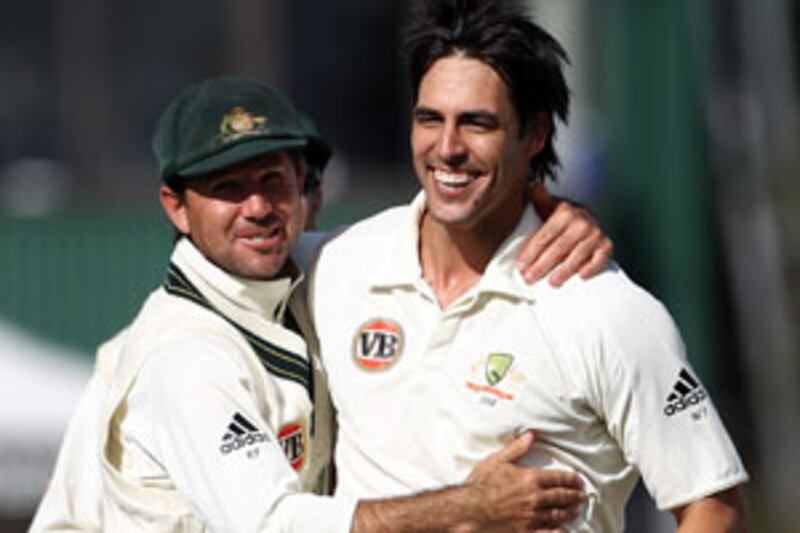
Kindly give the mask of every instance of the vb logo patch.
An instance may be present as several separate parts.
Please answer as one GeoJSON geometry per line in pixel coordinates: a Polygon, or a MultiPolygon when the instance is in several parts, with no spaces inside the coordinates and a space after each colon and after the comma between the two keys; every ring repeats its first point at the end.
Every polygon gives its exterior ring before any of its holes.
{"type": "Polygon", "coordinates": [[[306,457],[306,442],[304,429],[302,424],[298,423],[291,423],[282,427],[278,433],[278,439],[281,447],[287,459],[294,470],[300,470],[304,466],[306,457]]]}
{"type": "Polygon", "coordinates": [[[354,359],[359,368],[369,371],[379,371],[386,370],[396,363],[403,351],[404,345],[404,337],[402,328],[394,321],[383,319],[373,319],[362,325],[357,331],[354,337],[352,350],[354,359]]]}
{"type": "Polygon", "coordinates": [[[467,388],[477,395],[482,403],[492,406],[499,400],[510,401],[515,398],[515,392],[521,387],[525,380],[522,373],[513,370],[514,356],[508,353],[491,353],[487,357],[479,359],[472,364],[469,371],[469,378],[466,383],[467,388]]]}

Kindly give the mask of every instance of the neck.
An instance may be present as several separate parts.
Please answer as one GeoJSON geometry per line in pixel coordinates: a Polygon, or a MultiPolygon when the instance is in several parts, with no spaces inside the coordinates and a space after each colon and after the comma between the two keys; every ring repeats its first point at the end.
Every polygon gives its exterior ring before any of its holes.
{"type": "Polygon", "coordinates": [[[478,283],[489,263],[499,247],[515,228],[523,212],[524,204],[520,204],[517,209],[511,208],[505,211],[502,219],[469,227],[450,226],[436,220],[426,211],[421,218],[420,231],[419,254],[423,276],[431,287],[442,309],[446,309],[457,299],[478,283]]]}

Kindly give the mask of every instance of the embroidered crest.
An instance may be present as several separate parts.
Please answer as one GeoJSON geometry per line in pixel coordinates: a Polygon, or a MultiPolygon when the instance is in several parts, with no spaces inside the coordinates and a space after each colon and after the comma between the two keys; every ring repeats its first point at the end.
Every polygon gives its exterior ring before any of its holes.
{"type": "Polygon", "coordinates": [[[240,106],[236,106],[224,115],[220,124],[220,133],[224,142],[231,142],[248,135],[253,135],[263,132],[265,125],[268,121],[266,117],[254,115],[240,106]]]}
{"type": "Polygon", "coordinates": [[[515,358],[512,354],[498,352],[474,359],[468,370],[468,378],[465,384],[468,389],[473,392],[480,403],[494,407],[498,400],[505,401],[513,401],[526,382],[523,372],[514,369],[515,358]]]}
{"type": "Polygon", "coordinates": [[[404,346],[404,337],[402,328],[394,321],[383,319],[373,319],[363,324],[356,332],[352,345],[353,356],[358,366],[363,370],[374,371],[386,370],[394,364],[402,354],[404,346]]]}
{"type": "Polygon", "coordinates": [[[513,355],[505,353],[491,353],[487,359],[485,369],[485,376],[489,385],[493,386],[503,380],[512,364],[514,359],[513,355]]]}

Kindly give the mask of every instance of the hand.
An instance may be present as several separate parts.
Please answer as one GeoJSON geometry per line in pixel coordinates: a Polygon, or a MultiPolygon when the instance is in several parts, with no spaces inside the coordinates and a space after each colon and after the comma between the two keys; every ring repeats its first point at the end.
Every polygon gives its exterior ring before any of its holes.
{"type": "Polygon", "coordinates": [[[497,528],[506,531],[563,531],[559,527],[578,517],[585,498],[580,479],[576,473],[560,470],[549,470],[533,467],[522,467],[514,464],[530,450],[534,441],[534,434],[528,430],[502,450],[491,455],[476,466],[464,484],[469,487],[480,489],[483,493],[481,500],[484,514],[483,521],[489,528],[482,527],[481,531],[497,528]]]}
{"type": "Polygon", "coordinates": [[[597,274],[605,268],[613,253],[613,243],[604,233],[589,210],[580,206],[571,204],[567,201],[551,196],[541,182],[536,182],[531,189],[532,201],[537,212],[545,222],[529,239],[523,248],[517,260],[518,266],[527,282],[533,283],[555,268],[548,280],[552,285],[558,287],[577,272],[583,279],[597,274]]]}

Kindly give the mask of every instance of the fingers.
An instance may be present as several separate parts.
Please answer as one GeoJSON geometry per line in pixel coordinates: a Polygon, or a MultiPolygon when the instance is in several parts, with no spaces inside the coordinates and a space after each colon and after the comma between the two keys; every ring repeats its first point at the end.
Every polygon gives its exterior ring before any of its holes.
{"type": "MultiPolygon", "coordinates": [[[[535,232],[523,246],[517,259],[517,265],[526,280],[530,283],[540,279],[557,264],[558,260],[565,254],[563,250],[553,250],[551,247],[564,232],[569,224],[572,216],[558,216],[554,214],[535,232]]],[[[559,246],[566,248],[565,243],[561,242],[559,246]]]]}
{"type": "Polygon", "coordinates": [[[467,478],[466,483],[491,483],[502,471],[508,471],[499,467],[501,462],[507,466],[516,468],[517,467],[513,464],[527,454],[533,446],[534,438],[533,431],[528,430],[515,438],[512,442],[502,449],[488,456],[475,466],[467,478]]]}
{"type": "MultiPolygon", "coordinates": [[[[518,265],[524,277],[529,283],[540,279],[566,258],[575,247],[586,239],[593,237],[592,232],[597,227],[587,213],[581,209],[562,202],[551,217],[539,228],[524,246],[518,257],[518,265]]],[[[586,257],[586,251],[576,258],[586,257]]],[[[570,275],[575,273],[574,269],[570,275]]]]}
{"type": "Polygon", "coordinates": [[[603,232],[588,210],[561,201],[555,211],[528,241],[523,247],[517,259],[518,267],[527,282],[532,283],[544,277],[548,272],[553,271],[548,281],[554,286],[559,286],[572,276],[579,272],[582,277],[590,277],[602,271],[607,265],[613,251],[613,244],[603,232]]]}
{"type": "MultiPolygon", "coordinates": [[[[571,236],[575,243],[565,242],[564,246],[572,246],[566,250],[562,247],[554,247],[554,253],[565,253],[565,257],[561,257],[555,269],[547,280],[555,287],[559,287],[571,277],[577,273],[583,274],[585,268],[586,275],[584,278],[597,274],[605,268],[611,255],[605,255],[611,247],[610,240],[596,227],[591,227],[586,234],[571,236]]],[[[566,235],[560,240],[566,240],[566,235]]]]}
{"type": "Polygon", "coordinates": [[[537,470],[537,485],[542,489],[550,489],[547,493],[547,500],[544,501],[548,506],[560,503],[572,503],[570,498],[576,490],[582,494],[583,483],[579,475],[572,471],[559,469],[541,469],[534,467],[526,467],[537,470]]]}
{"type": "Polygon", "coordinates": [[[580,504],[566,508],[561,508],[539,509],[535,510],[531,519],[528,524],[533,530],[538,532],[545,531],[565,531],[561,526],[571,522],[580,516],[581,510],[580,504]]]}
{"type": "Polygon", "coordinates": [[[608,264],[613,256],[614,250],[614,244],[607,236],[603,236],[602,242],[600,244],[594,251],[590,260],[581,268],[579,273],[582,278],[586,279],[599,273],[608,266],[608,264]]]}
{"type": "Polygon", "coordinates": [[[534,439],[533,431],[527,430],[514,439],[511,443],[501,450],[489,456],[489,460],[512,463],[520,459],[528,453],[533,445],[534,439]]]}
{"type": "Polygon", "coordinates": [[[574,520],[580,516],[582,507],[586,497],[582,491],[561,488],[540,491],[529,522],[529,527],[534,527],[536,531],[546,531],[552,529],[540,529],[543,528],[557,528],[574,520]]]}

